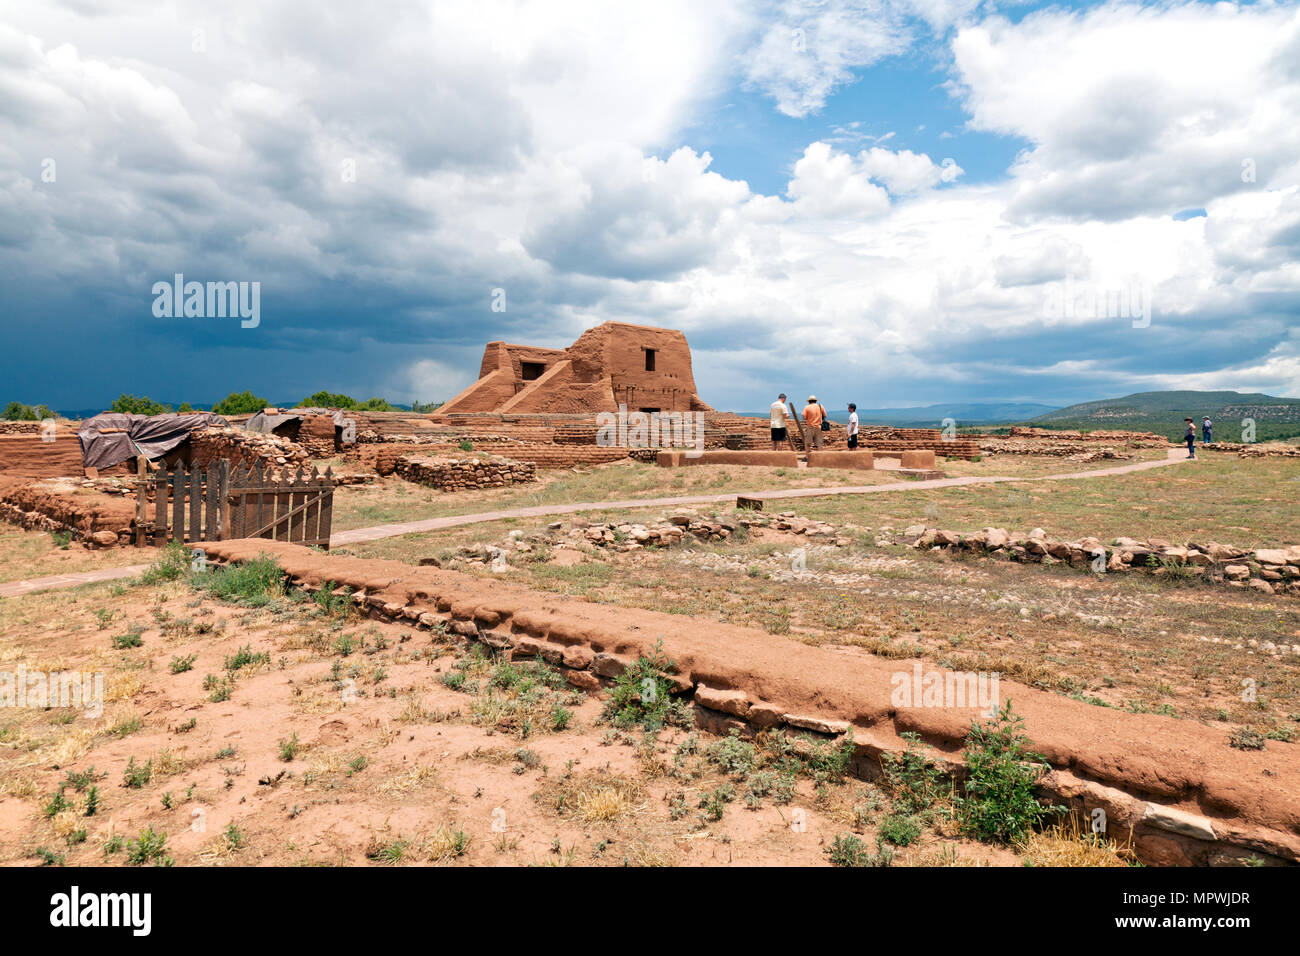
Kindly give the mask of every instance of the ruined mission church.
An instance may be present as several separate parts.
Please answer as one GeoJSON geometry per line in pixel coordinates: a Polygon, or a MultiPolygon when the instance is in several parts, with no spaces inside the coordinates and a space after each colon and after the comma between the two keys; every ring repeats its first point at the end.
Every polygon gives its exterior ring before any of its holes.
{"type": "Polygon", "coordinates": [[[690,349],[681,331],[606,321],[582,334],[570,347],[560,350],[490,341],[485,348],[478,380],[438,409],[438,413],[563,413],[586,414],[617,411],[619,404],[631,411],[658,412],[713,411],[697,394],[692,372],[690,349]]]}

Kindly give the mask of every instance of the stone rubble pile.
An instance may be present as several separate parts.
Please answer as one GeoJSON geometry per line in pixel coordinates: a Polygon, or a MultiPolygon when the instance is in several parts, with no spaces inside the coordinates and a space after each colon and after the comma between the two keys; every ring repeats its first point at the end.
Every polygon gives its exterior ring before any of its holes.
{"type": "Polygon", "coordinates": [[[204,428],[191,432],[192,463],[202,466],[215,459],[228,459],[235,463],[251,466],[260,461],[263,465],[292,466],[306,464],[309,458],[307,451],[297,444],[279,436],[263,433],[249,432],[235,428],[204,428]]]}
{"type": "Polygon", "coordinates": [[[1074,430],[1057,430],[1023,426],[1011,426],[1009,436],[1013,439],[1044,439],[1069,442],[1121,444],[1135,448],[1155,448],[1168,446],[1170,442],[1167,437],[1156,433],[1124,430],[1096,430],[1085,432],[1074,430]]]}
{"type": "Polygon", "coordinates": [[[536,480],[536,465],[531,462],[522,462],[498,457],[476,458],[434,458],[408,455],[399,457],[394,471],[404,479],[444,490],[460,490],[499,487],[536,480]]]}
{"type": "Polygon", "coordinates": [[[1143,570],[1158,574],[1194,573],[1209,579],[1270,594],[1282,591],[1300,596],[1300,547],[1248,550],[1213,542],[1179,545],[1160,539],[1139,540],[1127,537],[1115,538],[1108,546],[1093,536],[1074,540],[1050,539],[1042,529],[1034,529],[1026,535],[1013,535],[1001,528],[986,528],[970,535],[915,524],[904,531],[904,539],[915,548],[965,550],[1015,561],[1054,564],[1066,563],[1076,567],[1090,566],[1108,572],[1143,570]]]}

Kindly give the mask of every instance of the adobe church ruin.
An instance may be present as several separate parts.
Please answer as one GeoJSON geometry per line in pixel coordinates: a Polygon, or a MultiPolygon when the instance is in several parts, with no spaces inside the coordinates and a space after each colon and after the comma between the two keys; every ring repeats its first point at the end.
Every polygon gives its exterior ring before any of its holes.
{"type": "Polygon", "coordinates": [[[453,413],[523,413],[590,414],[617,411],[620,404],[632,411],[713,411],[699,398],[693,378],[689,346],[682,331],[612,322],[607,322],[588,330],[567,349],[557,350],[495,341],[486,345],[478,380],[438,409],[438,415],[453,413]]]}

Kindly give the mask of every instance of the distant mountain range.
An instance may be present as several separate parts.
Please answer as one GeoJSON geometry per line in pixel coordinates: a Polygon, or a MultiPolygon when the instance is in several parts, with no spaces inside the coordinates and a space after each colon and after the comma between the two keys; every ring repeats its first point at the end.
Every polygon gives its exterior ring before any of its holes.
{"type": "MultiPolygon", "coordinates": [[[[1034,421],[1041,422],[1076,421],[1086,419],[1110,423],[1191,417],[1198,420],[1206,414],[1215,419],[1238,419],[1250,417],[1257,421],[1286,422],[1300,422],[1300,399],[1279,398],[1259,393],[1241,393],[1233,391],[1160,391],[1137,393],[1120,398],[1082,403],[1040,414],[1034,421]]],[[[1127,427],[1118,424],[1113,427],[1127,427]]]]}
{"type": "MultiPolygon", "coordinates": [[[[1300,399],[1281,398],[1260,393],[1185,390],[1135,393],[1124,397],[1080,403],[1064,408],[1029,402],[935,404],[902,408],[858,409],[861,425],[892,425],[902,427],[942,427],[945,419],[951,419],[960,427],[990,428],[1015,424],[1048,428],[1086,430],[1111,429],[1149,431],[1181,440],[1186,416],[1195,419],[1199,431],[1201,418],[1208,415],[1215,424],[1215,438],[1231,441],[1242,441],[1243,422],[1254,421],[1255,441],[1300,436],[1300,399]]],[[[847,422],[847,409],[827,409],[833,422],[847,422]]],[[[767,417],[767,411],[740,413],[767,417]]],[[[804,403],[795,402],[796,410],[804,403]]]]}
{"type": "Polygon", "coordinates": [[[1082,403],[1047,412],[1029,423],[1041,427],[1090,430],[1111,429],[1153,431],[1178,440],[1183,435],[1185,417],[1193,418],[1199,432],[1202,417],[1208,416],[1214,424],[1214,434],[1217,439],[1229,441],[1281,439],[1300,435],[1300,399],[1281,398],[1259,393],[1241,393],[1233,391],[1161,391],[1137,393],[1120,398],[1082,403]],[[1254,439],[1243,438],[1249,423],[1253,423],[1254,439]]]}

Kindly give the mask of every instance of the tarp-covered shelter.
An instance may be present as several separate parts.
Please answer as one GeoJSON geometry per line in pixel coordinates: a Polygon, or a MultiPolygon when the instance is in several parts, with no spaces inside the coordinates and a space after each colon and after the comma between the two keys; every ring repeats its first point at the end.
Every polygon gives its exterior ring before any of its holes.
{"type": "Polygon", "coordinates": [[[341,429],[345,427],[346,416],[342,410],[314,407],[300,407],[284,411],[264,410],[254,415],[245,423],[244,430],[268,434],[274,433],[275,429],[287,422],[302,419],[309,416],[330,416],[336,428],[341,429]]]}
{"type": "Polygon", "coordinates": [[[104,413],[85,420],[78,431],[84,467],[103,470],[139,456],[154,460],[162,457],[187,440],[193,430],[208,427],[228,427],[225,419],[209,412],[151,415],[104,413]]]}

